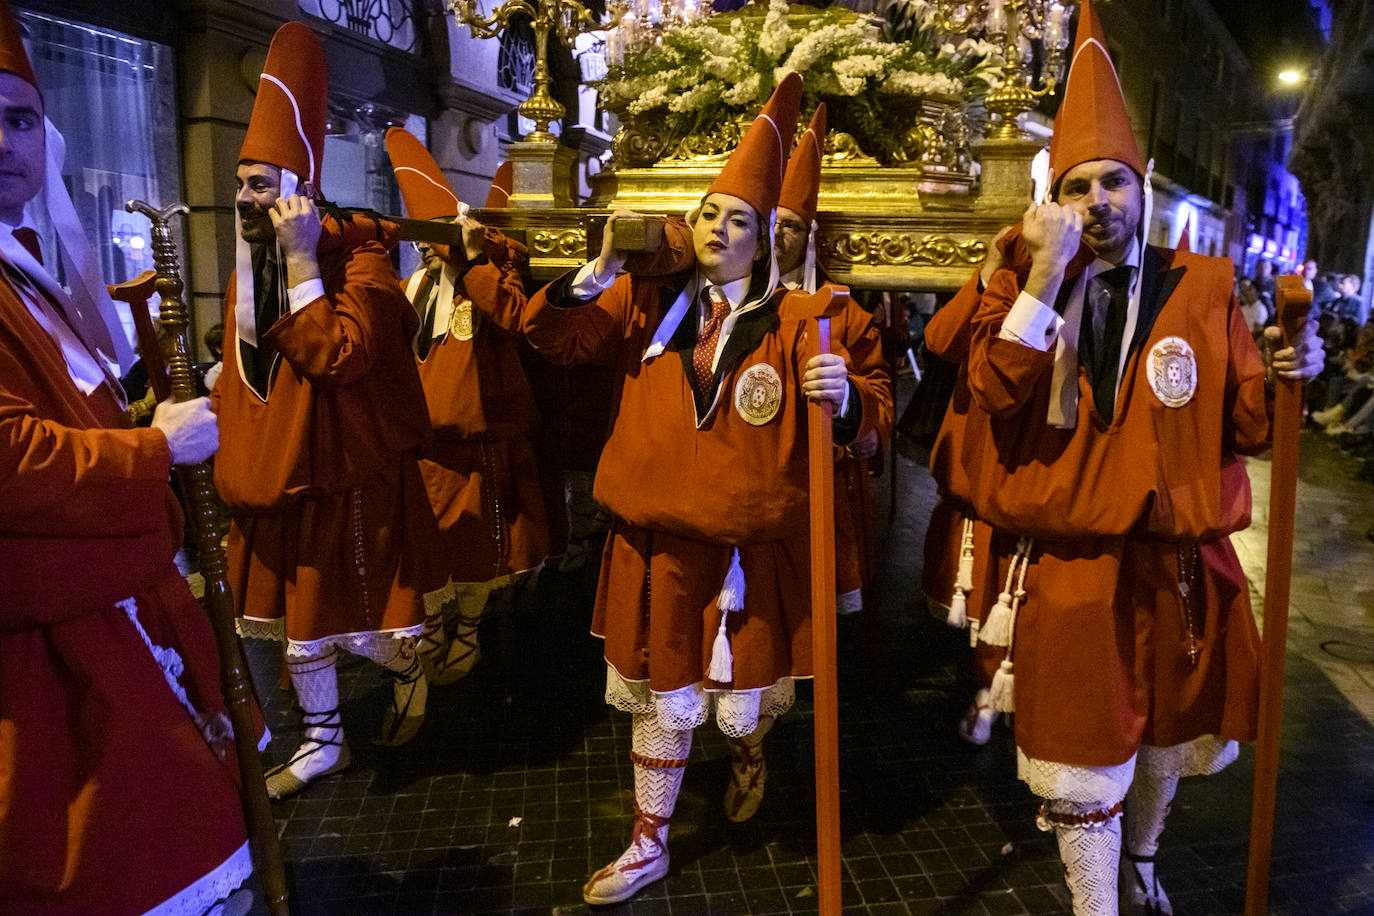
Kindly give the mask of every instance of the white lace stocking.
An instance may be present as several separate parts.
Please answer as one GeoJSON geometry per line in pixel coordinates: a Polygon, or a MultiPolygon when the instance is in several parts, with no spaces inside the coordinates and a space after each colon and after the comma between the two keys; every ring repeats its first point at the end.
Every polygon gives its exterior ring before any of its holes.
{"type": "Polygon", "coordinates": [[[1052,825],[1072,896],[1074,916],[1118,916],[1118,870],[1121,847],[1121,829],[1119,808],[1106,809],[1097,805],[1085,805],[1058,800],[1048,802],[1042,817],[1052,825]]]}
{"type": "Polygon", "coordinates": [[[1154,859],[1181,773],[1185,764],[1185,755],[1176,748],[1159,748],[1143,746],[1139,750],[1135,777],[1126,799],[1126,860],[1123,864],[1123,889],[1128,895],[1133,912],[1167,914],[1173,912],[1167,896],[1159,883],[1154,859]]]}
{"type": "Polygon", "coordinates": [[[1142,746],[1139,751],[1135,776],[1126,799],[1126,850],[1135,856],[1152,856],[1156,854],[1172,800],[1177,789],[1180,774],[1169,754],[1160,754],[1156,748],[1142,746]]]}
{"type": "Polygon", "coordinates": [[[672,815],[685,772],[685,763],[691,749],[692,735],[691,730],[670,730],[659,725],[654,715],[635,714],[632,718],[632,751],[640,758],[662,763],[679,762],[684,765],[672,766],[643,766],[636,760],[634,768],[636,803],[641,810],[657,817],[666,818],[672,815]]]}
{"type": "Polygon", "coordinates": [[[335,665],[337,652],[331,648],[321,656],[287,659],[288,670],[301,707],[305,714],[305,742],[292,758],[289,770],[303,781],[307,781],[337,763],[342,750],[343,735],[339,707],[337,672],[335,665]]]}

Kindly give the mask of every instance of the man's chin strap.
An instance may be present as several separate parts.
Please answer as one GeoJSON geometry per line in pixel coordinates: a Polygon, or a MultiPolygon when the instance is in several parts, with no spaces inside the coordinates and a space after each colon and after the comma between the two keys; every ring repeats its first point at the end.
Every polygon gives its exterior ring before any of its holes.
{"type": "Polygon", "coordinates": [[[45,202],[60,248],[72,300],[77,310],[82,337],[117,365],[117,375],[123,375],[133,364],[135,356],[126,331],[101,275],[96,254],[76,212],[62,176],[62,168],[65,158],[65,140],[49,119],[44,118],[46,153],[45,202]]]}
{"type": "MultiPolygon", "coordinates": [[[[235,212],[235,326],[238,339],[254,347],[258,347],[254,290],[254,275],[251,256],[251,245],[244,239],[241,216],[236,205],[235,212]]],[[[298,176],[289,169],[281,168],[280,197],[287,197],[295,193],[299,184],[298,176]]]]}
{"type": "Polygon", "coordinates": [[[802,289],[809,293],[814,293],[819,285],[817,263],[816,240],[818,229],[818,222],[812,219],[808,234],[805,258],[803,265],[802,289]]]}

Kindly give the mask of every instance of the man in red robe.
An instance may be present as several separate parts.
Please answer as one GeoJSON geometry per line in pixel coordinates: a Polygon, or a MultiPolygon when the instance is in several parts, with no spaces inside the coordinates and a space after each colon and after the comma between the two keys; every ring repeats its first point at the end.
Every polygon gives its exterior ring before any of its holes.
{"type": "Polygon", "coordinates": [[[205,615],[173,563],[184,523],[168,482],[171,465],[202,462],[214,453],[219,437],[206,399],[158,405],[149,428],[132,428],[127,418],[117,368],[132,363],[130,348],[62,181],[60,136],[44,116],[44,103],[7,2],[0,0],[0,381],[0,910],[25,914],[203,912],[236,889],[251,873],[230,728],[220,691],[217,655],[205,615]],[[60,258],[70,289],[57,283],[25,218],[25,206],[39,199],[57,233],[48,258],[60,258]]]}
{"type": "Polygon", "coordinates": [[[387,133],[387,147],[409,218],[451,221],[461,228],[463,244],[419,246],[424,265],[405,284],[422,326],[413,342],[436,440],[424,450],[420,467],[441,533],[432,546],[434,568],[447,579],[444,587],[426,596],[426,624],[420,647],[434,684],[449,684],[467,675],[480,656],[478,628],[490,595],[498,589],[512,587],[545,560],[548,537],[539,473],[528,435],[538,420],[534,398],[521,365],[520,315],[526,301],[519,268],[526,255],[524,247],[471,218],[426,148],[407,131],[395,127],[387,133]]]}
{"type": "Polygon", "coordinates": [[[827,400],[837,407],[836,436],[843,443],[871,430],[885,386],[876,332],[832,353],[811,358],[805,323],[779,319],[780,294],[771,236],[780,184],[800,101],[800,80],[794,73],[781,83],[712,186],[688,226],[671,221],[662,250],[617,278],[628,257],[615,249],[609,224],[599,258],[534,295],[525,316],[525,335],[542,355],[565,362],[599,362],[618,369],[612,430],[597,469],[596,496],[615,518],[602,563],[592,631],[605,639],[608,703],[631,713],[636,813],[632,843],[618,859],[593,875],[584,888],[584,900],[595,905],[624,900],[668,872],[667,834],[695,727],[714,709],[717,724],[732,739],[747,736],[791,706],[794,679],[811,673],[806,400],[827,400]]]}
{"type": "Polygon", "coordinates": [[[1321,367],[1321,349],[1310,321],[1298,341],[1262,362],[1235,299],[1230,261],[1143,245],[1150,214],[1149,170],[1139,153],[1093,4],[1084,0],[1072,68],[1050,151],[1052,201],[1031,207],[973,317],[968,340],[968,404],[943,453],[958,470],[942,483],[991,529],[981,576],[975,563],[972,594],[999,596],[978,622],[979,656],[990,672],[993,708],[1014,712],[1019,774],[1042,799],[1040,825],[1055,833],[1077,914],[1116,914],[1119,894],[1132,909],[1167,913],[1170,906],[1154,872],[1154,856],[1179,776],[1216,772],[1236,757],[1238,740],[1254,738],[1257,701],[1256,635],[1244,576],[1227,535],[1249,524],[1250,491],[1241,456],[1268,447],[1272,407],[1265,375],[1311,378],[1321,367]],[[1130,809],[1123,865],[1121,811],[1130,809]]]}
{"type": "Polygon", "coordinates": [[[340,649],[361,654],[385,666],[395,679],[379,742],[397,746],[413,737],[423,719],[427,687],[414,645],[423,625],[422,595],[434,585],[425,557],[436,528],[418,468],[417,449],[429,436],[428,413],[409,342],[419,325],[371,223],[332,212],[322,219],[318,198],[327,106],[325,58],[319,40],[305,25],[293,22],[282,26],[272,41],[239,163],[237,265],[226,300],[224,369],[214,391],[223,443],[215,468],[216,484],[232,515],[227,553],[243,633],[286,639],[286,661],[306,722],[306,741],[287,763],[268,772],[268,793],[279,799],[350,762],[339,714],[336,658],[340,649]]]}

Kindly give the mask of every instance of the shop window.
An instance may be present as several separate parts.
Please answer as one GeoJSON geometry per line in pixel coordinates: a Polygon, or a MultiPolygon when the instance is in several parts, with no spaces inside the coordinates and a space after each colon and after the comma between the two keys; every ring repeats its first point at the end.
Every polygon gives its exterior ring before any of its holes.
{"type": "MultiPolygon", "coordinates": [[[[161,208],[181,200],[180,160],[174,66],[171,48],[117,32],[43,14],[16,11],[27,34],[30,57],[45,100],[46,113],[65,139],[66,151],[62,173],[78,213],[100,259],[102,275],[109,282],[122,282],[153,266],[149,222],[142,216],[125,212],[124,203],[138,198],[161,208]]],[[[49,225],[43,225],[46,214],[33,213],[34,225],[43,238],[48,263],[58,263],[49,225]]],[[[124,316],[131,330],[132,318],[124,316]]]]}

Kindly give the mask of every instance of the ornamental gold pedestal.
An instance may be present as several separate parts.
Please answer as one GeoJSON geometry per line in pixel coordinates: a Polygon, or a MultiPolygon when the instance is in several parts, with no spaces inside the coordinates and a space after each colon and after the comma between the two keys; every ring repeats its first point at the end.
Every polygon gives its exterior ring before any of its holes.
{"type": "MultiPolygon", "coordinates": [[[[930,163],[886,167],[831,137],[824,162],[818,208],[818,259],[836,282],[858,289],[897,289],[948,292],[958,289],[985,258],[992,238],[1003,226],[1018,222],[1031,198],[1030,162],[1040,145],[1017,139],[985,140],[974,147],[975,168],[950,168],[930,163]]],[[[512,146],[516,185],[510,210],[479,212],[478,218],[522,238],[529,249],[532,274],[541,284],[579,265],[599,251],[601,226],[612,209],[625,208],[643,213],[681,216],[696,205],[725,162],[723,155],[661,161],[650,166],[606,169],[593,179],[593,196],[586,207],[566,207],[566,189],[521,187],[522,171],[512,146]]],[[[530,179],[562,173],[551,161],[529,171],[530,179]]]]}

